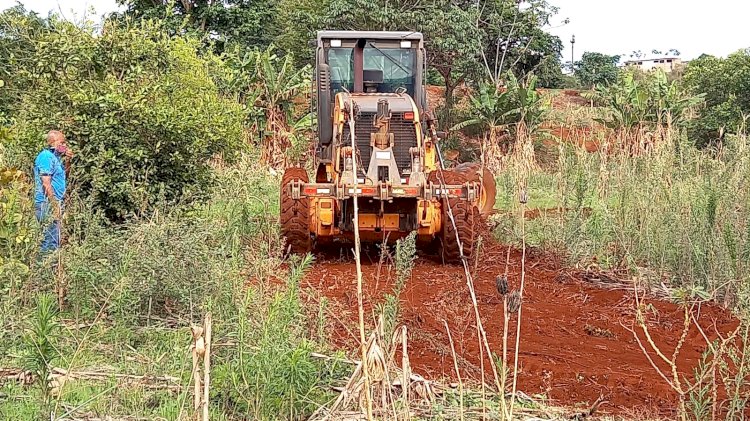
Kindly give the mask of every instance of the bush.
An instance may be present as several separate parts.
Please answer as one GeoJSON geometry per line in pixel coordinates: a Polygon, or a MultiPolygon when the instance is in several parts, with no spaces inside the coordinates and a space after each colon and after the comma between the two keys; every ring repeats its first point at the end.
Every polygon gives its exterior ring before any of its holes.
{"type": "Polygon", "coordinates": [[[123,321],[125,325],[140,324],[148,317],[188,319],[216,306],[231,306],[244,299],[243,289],[248,276],[266,280],[269,274],[278,272],[282,244],[275,221],[267,216],[275,212],[277,189],[275,182],[257,168],[257,156],[243,155],[233,167],[218,168],[216,174],[218,187],[207,201],[190,207],[172,208],[160,205],[150,218],[135,219],[116,226],[111,225],[85,201],[74,201],[66,219],[69,242],[62,251],[65,258],[64,273],[69,287],[68,300],[71,311],[87,319],[97,314],[102,307],[113,320],[123,321]]]}
{"type": "Polygon", "coordinates": [[[325,370],[323,364],[312,359],[310,354],[314,349],[314,344],[306,339],[305,322],[299,296],[299,281],[312,260],[309,255],[293,263],[284,288],[266,295],[261,294],[261,289],[250,290],[244,301],[237,304],[235,330],[238,344],[217,358],[219,362],[214,369],[214,383],[223,406],[242,416],[252,415],[252,419],[305,419],[331,396],[321,386],[331,369],[325,370]]]}
{"type": "Polygon", "coordinates": [[[736,52],[725,59],[707,56],[691,61],[686,70],[685,81],[687,87],[697,94],[705,94],[706,106],[699,111],[698,118],[690,124],[691,136],[699,148],[723,140],[725,133],[737,133],[745,124],[743,117],[750,114],[750,49],[736,52]]]}
{"type": "Polygon", "coordinates": [[[210,73],[217,59],[211,54],[201,50],[200,40],[186,36],[178,38],[165,35],[158,23],[144,21],[139,23],[107,21],[100,36],[91,28],[53,20],[49,30],[35,33],[33,41],[36,47],[30,60],[34,64],[17,69],[18,76],[32,81],[34,88],[22,93],[17,120],[20,148],[25,151],[25,166],[29,169],[34,155],[43,144],[43,135],[48,129],[59,128],[66,134],[75,152],[72,179],[74,186],[112,221],[146,214],[159,201],[171,203],[183,197],[202,193],[212,180],[208,160],[220,153],[230,157],[240,144],[242,137],[243,110],[236,101],[222,97],[210,73]]]}
{"type": "Polygon", "coordinates": [[[227,248],[232,246],[222,236],[223,230],[209,220],[187,216],[180,212],[159,214],[146,221],[134,221],[118,229],[107,228],[95,222],[87,222],[86,237],[82,242],[66,250],[65,274],[69,284],[68,300],[74,312],[86,318],[92,317],[102,308],[113,318],[126,324],[141,324],[147,316],[166,318],[187,318],[193,312],[221,299],[221,295],[233,286],[242,283],[240,275],[241,261],[230,257],[227,248]]]}

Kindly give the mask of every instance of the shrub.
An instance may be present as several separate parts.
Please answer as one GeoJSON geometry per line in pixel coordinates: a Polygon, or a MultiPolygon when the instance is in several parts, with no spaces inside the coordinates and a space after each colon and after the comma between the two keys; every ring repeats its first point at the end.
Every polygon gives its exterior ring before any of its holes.
{"type": "Polygon", "coordinates": [[[43,142],[43,133],[52,128],[59,128],[66,134],[75,152],[72,179],[74,186],[112,221],[145,214],[159,201],[173,202],[183,196],[201,194],[212,180],[208,160],[218,154],[230,155],[239,145],[242,138],[243,113],[240,104],[221,96],[209,70],[216,66],[213,54],[202,51],[200,40],[186,36],[177,38],[166,35],[157,22],[106,21],[99,36],[92,27],[78,27],[70,23],[52,20],[49,30],[34,34],[35,49],[29,65],[17,69],[18,76],[32,81],[34,87],[21,94],[17,123],[19,132],[19,147],[26,151],[27,167],[43,142]]]}
{"type": "Polygon", "coordinates": [[[697,146],[702,147],[723,139],[725,133],[735,133],[745,125],[743,117],[750,114],[750,50],[741,50],[724,59],[710,56],[704,56],[690,62],[685,73],[685,82],[688,88],[695,92],[706,96],[706,106],[699,111],[698,116],[690,125],[691,135],[697,146]]]}

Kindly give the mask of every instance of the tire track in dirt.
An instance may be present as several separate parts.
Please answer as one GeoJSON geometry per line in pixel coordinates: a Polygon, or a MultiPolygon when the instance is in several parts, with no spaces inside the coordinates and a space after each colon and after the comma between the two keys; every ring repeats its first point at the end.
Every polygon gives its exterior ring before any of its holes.
{"type": "MultiPolygon", "coordinates": [[[[528,394],[542,393],[555,404],[572,405],[583,402],[593,403],[601,394],[609,401],[600,409],[613,413],[644,410],[668,416],[676,405],[674,393],[652,368],[630,332],[621,325],[629,326],[634,322],[633,295],[626,291],[601,289],[577,277],[560,266],[553,257],[538,254],[532,251],[528,257],[519,364],[519,388],[528,394]]],[[[401,295],[401,322],[409,329],[409,357],[414,370],[433,379],[453,378],[453,364],[442,320],[448,321],[459,355],[459,364],[464,376],[479,380],[479,347],[471,302],[461,266],[442,264],[428,257],[420,257],[401,295]]],[[[316,262],[302,282],[303,287],[311,288],[329,299],[333,320],[330,338],[339,348],[350,353],[356,352],[358,341],[354,334],[357,321],[355,267],[353,262],[319,254],[316,262]]],[[[495,276],[504,273],[507,247],[488,244],[482,254],[475,277],[475,287],[481,313],[492,351],[498,355],[502,353],[503,303],[495,288],[495,276]]],[[[682,330],[683,312],[673,303],[651,299],[649,327],[654,342],[670,356],[682,330]]],[[[377,259],[362,261],[365,286],[365,309],[370,321],[374,320],[373,309],[392,288],[393,271],[385,266],[378,267],[377,259]]],[[[729,312],[716,306],[703,305],[699,319],[710,339],[715,339],[714,327],[724,335],[736,328],[738,322],[729,312]]],[[[692,326],[678,360],[678,368],[684,375],[691,375],[707,345],[696,327],[692,326]]],[[[520,283],[521,254],[514,249],[510,256],[509,285],[516,290],[520,283]]],[[[515,321],[513,316],[509,336],[509,356],[513,352],[515,321]]],[[[486,360],[487,380],[491,381],[491,373],[486,360]]]]}

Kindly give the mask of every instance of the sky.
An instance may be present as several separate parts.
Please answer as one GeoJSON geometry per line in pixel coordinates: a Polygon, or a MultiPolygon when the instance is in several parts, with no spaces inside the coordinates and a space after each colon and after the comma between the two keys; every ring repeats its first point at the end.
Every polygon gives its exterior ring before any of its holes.
{"type": "MultiPolygon", "coordinates": [[[[75,21],[81,20],[84,17],[94,20],[93,17],[98,17],[110,12],[123,9],[121,6],[118,6],[116,0],[20,0],[20,3],[28,10],[36,12],[41,16],[46,17],[50,11],[60,14],[67,19],[75,21]],[[92,17],[91,11],[92,7],[95,12],[92,17]]],[[[0,0],[0,10],[4,10],[17,4],[17,0],[0,0]]]]}
{"type": "MultiPolygon", "coordinates": [[[[553,19],[549,31],[561,38],[565,47],[563,61],[571,61],[571,36],[576,35],[575,54],[577,60],[585,50],[614,55],[623,55],[626,60],[633,51],[640,50],[649,55],[653,49],[664,51],[671,49],[679,50],[683,59],[693,59],[704,53],[723,57],[742,48],[750,48],[750,28],[747,22],[750,17],[750,0],[713,0],[709,2],[699,2],[680,0],[548,0],[553,5],[559,7],[559,13],[553,19]],[[561,23],[566,19],[571,21],[567,24],[561,23]]],[[[26,8],[45,16],[51,11],[59,12],[68,19],[77,20],[85,16],[92,18],[88,10],[93,6],[97,16],[122,8],[113,0],[22,0],[26,8]]],[[[0,0],[0,11],[16,4],[16,0],[0,0]]]]}
{"type": "Polygon", "coordinates": [[[565,47],[562,61],[569,62],[571,55],[571,36],[575,35],[575,54],[577,61],[585,50],[613,55],[624,55],[627,60],[633,51],[641,50],[650,57],[653,49],[665,51],[673,48],[679,50],[684,60],[694,59],[704,53],[719,56],[725,56],[743,48],[750,48],[750,0],[713,0],[709,2],[678,0],[628,0],[624,1],[602,0],[548,0],[551,4],[559,8],[558,14],[553,20],[550,32],[560,37],[565,47]],[[562,21],[570,18],[570,23],[563,26],[562,21]]]}

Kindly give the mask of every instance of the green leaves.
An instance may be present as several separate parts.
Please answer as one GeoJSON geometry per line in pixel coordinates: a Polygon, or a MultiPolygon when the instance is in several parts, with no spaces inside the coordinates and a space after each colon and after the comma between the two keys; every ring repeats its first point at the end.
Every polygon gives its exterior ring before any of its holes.
{"type": "Polygon", "coordinates": [[[37,47],[31,59],[40,65],[25,69],[36,87],[22,93],[17,117],[29,162],[40,146],[39,136],[51,128],[62,129],[76,154],[72,164],[71,187],[89,199],[112,220],[119,221],[135,216],[148,214],[157,202],[174,203],[179,200],[199,197],[211,183],[210,159],[220,155],[229,160],[239,148],[243,137],[243,113],[241,105],[221,92],[211,71],[216,67],[217,57],[204,50],[200,40],[191,36],[171,37],[165,34],[161,22],[134,22],[127,19],[121,22],[107,21],[101,34],[62,21],[32,40],[37,47]]]}
{"type": "Polygon", "coordinates": [[[750,50],[741,50],[724,59],[710,56],[703,56],[690,62],[686,70],[684,78],[686,87],[694,94],[704,94],[706,107],[700,109],[698,118],[691,123],[690,127],[691,137],[696,139],[698,146],[704,146],[716,141],[721,141],[725,133],[737,133],[743,130],[744,122],[743,116],[750,114],[750,50]]]}
{"type": "Polygon", "coordinates": [[[508,126],[512,126],[522,121],[532,130],[541,124],[545,107],[541,100],[541,96],[536,91],[537,78],[532,76],[525,82],[520,81],[509,71],[505,86],[498,87],[490,83],[485,83],[479,86],[479,95],[470,96],[472,118],[453,126],[450,130],[460,130],[469,126],[478,125],[486,129],[508,126]]]}
{"type": "Polygon", "coordinates": [[[596,120],[608,127],[614,129],[629,129],[644,126],[666,125],[669,119],[673,126],[682,126],[685,122],[686,112],[703,102],[703,95],[691,95],[679,86],[677,82],[668,80],[665,73],[660,70],[635,77],[635,72],[623,72],[615,83],[605,86],[597,86],[589,98],[600,103],[609,109],[609,117],[596,120]]]}
{"type": "Polygon", "coordinates": [[[575,76],[583,86],[592,88],[598,85],[607,85],[617,82],[618,72],[617,65],[621,56],[611,56],[599,53],[591,52],[585,52],[580,61],[574,63],[574,68],[575,76]]]}
{"type": "Polygon", "coordinates": [[[58,311],[56,299],[50,294],[39,294],[36,298],[36,309],[34,315],[24,333],[23,340],[26,350],[24,357],[24,368],[34,373],[39,387],[45,400],[50,400],[49,391],[48,376],[55,361],[59,356],[56,346],[56,340],[59,333],[59,324],[57,320],[58,311]]]}

